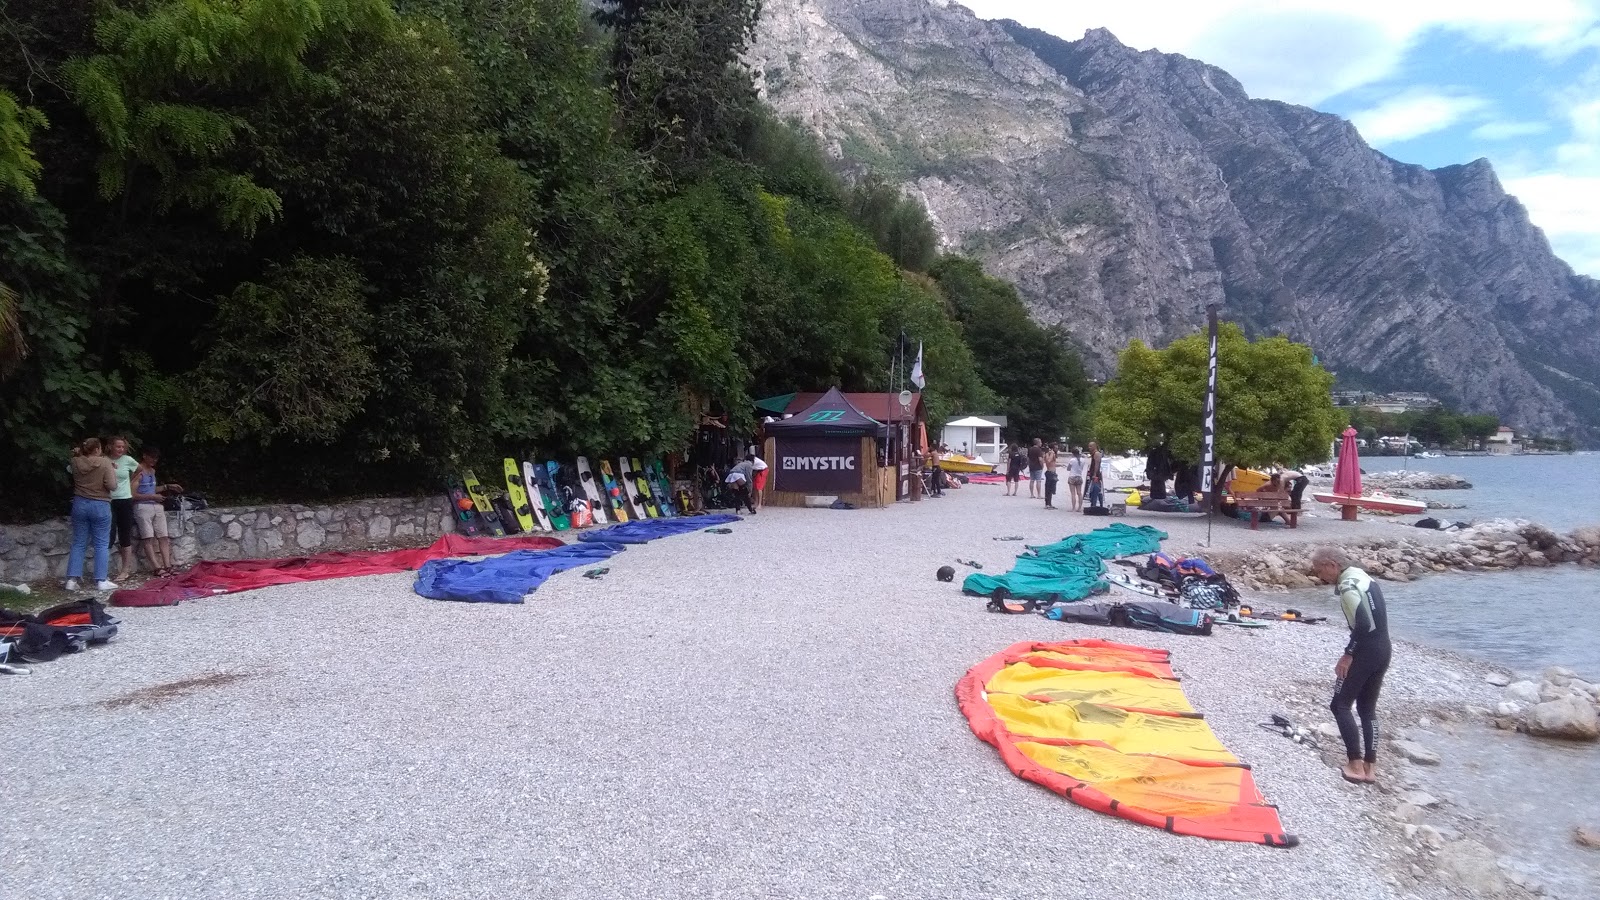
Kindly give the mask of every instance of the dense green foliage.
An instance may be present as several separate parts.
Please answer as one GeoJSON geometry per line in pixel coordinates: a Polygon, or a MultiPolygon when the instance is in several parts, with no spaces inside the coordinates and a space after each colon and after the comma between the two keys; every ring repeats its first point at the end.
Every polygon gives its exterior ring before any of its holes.
{"type": "Polygon", "coordinates": [[[1008,416],[1008,437],[1015,440],[1078,438],[1085,429],[1090,401],[1088,382],[1077,354],[1069,348],[1066,334],[1058,328],[1043,329],[1030,319],[1013,285],[985,275],[978,264],[968,259],[947,256],[934,266],[933,274],[965,331],[968,343],[978,362],[978,376],[1000,396],[998,412],[1008,416]]]}
{"type": "Polygon", "coordinates": [[[1491,414],[1464,414],[1442,407],[1396,413],[1387,413],[1360,407],[1347,409],[1349,423],[1370,446],[1376,448],[1380,437],[1410,435],[1413,440],[1429,445],[1448,447],[1475,445],[1494,435],[1500,426],[1499,418],[1491,414]]]}
{"type": "Polygon", "coordinates": [[[98,4],[0,3],[0,39],[24,51],[0,57],[0,472],[8,507],[55,508],[69,442],[113,430],[166,447],[166,468],[218,496],[302,497],[432,487],[443,472],[504,453],[680,449],[707,405],[750,423],[752,398],[797,389],[885,389],[898,336],[924,342],[932,417],[1001,406],[1046,435],[1067,426],[1084,402],[1083,374],[1060,336],[1032,325],[1014,292],[965,261],[937,261],[937,238],[920,206],[880,183],[842,184],[813,140],[763,107],[740,60],[760,12],[756,0],[607,0],[593,19],[579,0],[112,0],[98,4]]]}
{"type": "MultiPolygon", "coordinates": [[[[1332,441],[1346,424],[1330,398],[1333,376],[1315,363],[1310,348],[1277,336],[1250,342],[1239,327],[1226,322],[1219,331],[1216,451],[1220,460],[1243,466],[1292,465],[1323,461],[1328,457],[1332,441]]],[[[1096,437],[1110,451],[1148,447],[1164,436],[1176,458],[1198,461],[1202,455],[1202,425],[1209,359],[1208,337],[1201,333],[1180,339],[1162,351],[1152,350],[1135,339],[1120,356],[1116,375],[1101,391],[1095,425],[1096,437]]]]}

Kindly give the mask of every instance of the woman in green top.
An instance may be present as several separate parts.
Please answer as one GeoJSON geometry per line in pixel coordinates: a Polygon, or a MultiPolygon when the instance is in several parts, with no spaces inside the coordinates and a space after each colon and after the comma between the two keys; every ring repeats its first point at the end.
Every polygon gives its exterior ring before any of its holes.
{"type": "Polygon", "coordinates": [[[136,532],[135,512],[130,475],[139,467],[139,463],[127,451],[127,440],[120,436],[112,436],[106,444],[109,452],[107,457],[116,475],[116,486],[110,496],[112,530],[109,546],[119,548],[119,564],[117,573],[112,580],[121,582],[134,570],[133,542],[136,532]]]}

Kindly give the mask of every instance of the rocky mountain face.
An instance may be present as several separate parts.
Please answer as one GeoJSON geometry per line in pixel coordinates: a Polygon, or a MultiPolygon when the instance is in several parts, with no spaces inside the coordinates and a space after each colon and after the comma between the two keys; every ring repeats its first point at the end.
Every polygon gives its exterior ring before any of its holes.
{"type": "Polygon", "coordinates": [[[1600,282],[1576,274],[1556,257],[1519,202],[1504,192],[1487,160],[1433,170],[1397,162],[1369,148],[1349,122],[1307,108],[1251,98],[1226,71],[1178,55],[1133,51],[1102,29],[1071,42],[1009,22],[991,23],[946,0],[768,0],[753,63],[768,101],[816,131],[846,167],[877,172],[922,199],[948,248],[971,253],[1019,287],[1041,321],[1066,324],[1102,374],[1130,337],[1158,345],[1201,328],[1210,302],[1254,333],[1283,333],[1312,345],[1347,386],[1432,391],[1469,410],[1494,412],[1520,429],[1600,439],[1600,282]]]}

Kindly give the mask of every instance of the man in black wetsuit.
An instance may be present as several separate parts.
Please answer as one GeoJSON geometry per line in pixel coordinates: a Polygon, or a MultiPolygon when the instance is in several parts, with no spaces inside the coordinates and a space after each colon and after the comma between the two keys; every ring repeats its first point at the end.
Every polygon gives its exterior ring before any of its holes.
{"type": "Polygon", "coordinates": [[[1384,676],[1390,664],[1392,649],[1387,629],[1386,609],[1381,589],[1366,572],[1352,563],[1346,555],[1337,549],[1325,547],[1315,551],[1311,560],[1313,571],[1323,583],[1337,585],[1336,592],[1351,632],[1350,641],[1335,668],[1338,679],[1331,704],[1349,760],[1342,772],[1344,779],[1357,783],[1374,783],[1377,734],[1376,707],[1384,676]],[[1353,705],[1360,720],[1359,732],[1351,709],[1353,705]]]}

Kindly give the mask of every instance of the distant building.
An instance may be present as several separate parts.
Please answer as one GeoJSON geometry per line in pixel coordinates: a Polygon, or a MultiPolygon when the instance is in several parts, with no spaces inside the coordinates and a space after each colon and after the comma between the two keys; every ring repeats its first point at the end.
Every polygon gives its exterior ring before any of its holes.
{"type": "Polygon", "coordinates": [[[1002,432],[1008,423],[1007,417],[999,415],[961,417],[947,423],[942,433],[941,442],[954,451],[967,453],[980,458],[991,465],[1000,462],[1000,451],[1002,444],[1002,432]]]}
{"type": "Polygon", "coordinates": [[[1487,439],[1485,447],[1491,455],[1508,455],[1516,452],[1519,448],[1517,444],[1514,429],[1507,426],[1500,426],[1495,434],[1487,439]]]}
{"type": "Polygon", "coordinates": [[[1377,400],[1362,404],[1363,408],[1386,414],[1395,414],[1407,412],[1411,407],[1406,403],[1401,401],[1377,400]]]}
{"type": "Polygon", "coordinates": [[[1362,391],[1337,391],[1332,393],[1334,404],[1341,407],[1356,406],[1386,414],[1396,414],[1414,410],[1434,408],[1442,405],[1438,399],[1429,394],[1410,392],[1398,392],[1386,394],[1378,394],[1362,391]]]}

